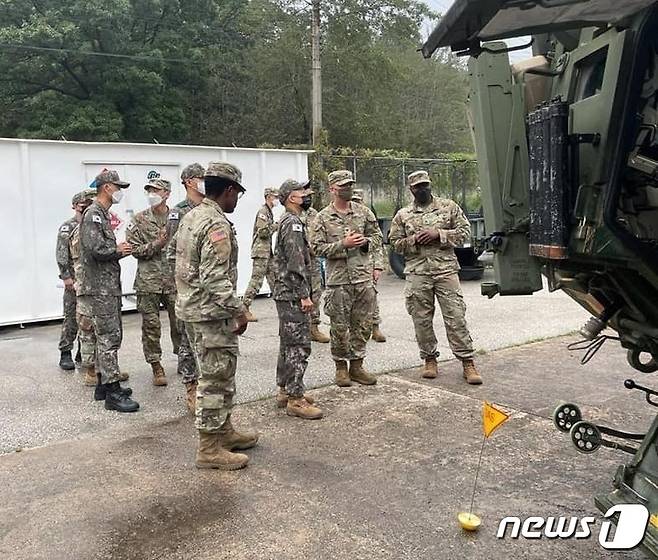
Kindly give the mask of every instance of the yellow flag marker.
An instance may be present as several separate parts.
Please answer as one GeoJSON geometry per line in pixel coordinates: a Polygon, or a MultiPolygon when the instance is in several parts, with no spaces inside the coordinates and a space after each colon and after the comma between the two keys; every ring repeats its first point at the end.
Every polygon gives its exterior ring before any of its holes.
{"type": "Polygon", "coordinates": [[[477,531],[481,524],[481,518],[472,512],[479,474],[486,440],[492,435],[494,431],[508,420],[510,415],[502,411],[493,405],[485,401],[482,409],[483,428],[484,436],[480,452],[471,502],[470,507],[468,512],[463,512],[458,514],[458,520],[461,527],[467,531],[477,531]]]}
{"type": "Polygon", "coordinates": [[[508,420],[510,416],[497,408],[493,405],[485,401],[483,408],[483,429],[485,438],[489,438],[495,430],[508,420]]]}

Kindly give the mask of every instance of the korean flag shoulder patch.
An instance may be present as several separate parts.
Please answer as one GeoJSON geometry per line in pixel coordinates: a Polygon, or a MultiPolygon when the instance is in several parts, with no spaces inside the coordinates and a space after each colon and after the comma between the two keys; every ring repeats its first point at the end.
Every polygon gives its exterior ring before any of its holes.
{"type": "Polygon", "coordinates": [[[169,220],[178,220],[179,218],[179,213],[175,211],[174,211],[170,213],[168,217],[169,220]]]}
{"type": "Polygon", "coordinates": [[[296,232],[303,232],[303,228],[302,224],[292,224],[292,230],[296,232]]]}
{"type": "Polygon", "coordinates": [[[95,223],[102,224],[102,220],[101,217],[95,214],[93,215],[92,216],[92,222],[95,223]]]}
{"type": "Polygon", "coordinates": [[[68,225],[64,225],[60,228],[60,232],[64,233],[68,233],[70,231],[70,227],[68,225]]]}

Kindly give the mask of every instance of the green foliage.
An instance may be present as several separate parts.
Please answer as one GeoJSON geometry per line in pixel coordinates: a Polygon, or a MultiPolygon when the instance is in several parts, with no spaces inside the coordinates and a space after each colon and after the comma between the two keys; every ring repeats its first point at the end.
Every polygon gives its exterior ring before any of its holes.
{"type": "MultiPolygon", "coordinates": [[[[0,0],[0,135],[78,140],[112,140],[223,145],[308,145],[311,127],[310,6],[302,0],[0,0]]],[[[472,150],[463,101],[466,96],[465,71],[451,58],[424,60],[416,51],[422,39],[418,30],[431,14],[420,0],[325,0],[322,4],[322,48],[325,146],[354,146],[363,155],[375,147],[397,156],[431,156],[444,152],[472,150]]]]}

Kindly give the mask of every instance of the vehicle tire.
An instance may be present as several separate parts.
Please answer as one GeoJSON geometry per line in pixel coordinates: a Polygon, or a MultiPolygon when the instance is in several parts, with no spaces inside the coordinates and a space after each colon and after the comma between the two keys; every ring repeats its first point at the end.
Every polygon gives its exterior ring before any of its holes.
{"type": "Polygon", "coordinates": [[[484,273],[484,267],[480,266],[476,266],[474,267],[463,267],[459,272],[459,276],[460,280],[465,281],[469,281],[482,280],[484,273]]]}
{"type": "Polygon", "coordinates": [[[389,248],[388,252],[389,256],[389,264],[392,270],[398,278],[404,280],[406,277],[404,273],[405,263],[405,257],[389,248]]]}

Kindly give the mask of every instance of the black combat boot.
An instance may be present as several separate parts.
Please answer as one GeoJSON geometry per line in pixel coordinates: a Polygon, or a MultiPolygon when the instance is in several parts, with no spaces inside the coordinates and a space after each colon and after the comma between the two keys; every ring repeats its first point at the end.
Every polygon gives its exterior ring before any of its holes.
{"type": "Polygon", "coordinates": [[[71,351],[62,351],[59,363],[59,367],[64,370],[70,371],[75,369],[75,365],[72,358],[71,351]]]}
{"type": "Polygon", "coordinates": [[[80,346],[78,344],[78,348],[74,359],[75,364],[79,367],[81,366],[81,362],[82,362],[80,346]]]}
{"type": "MultiPolygon", "coordinates": [[[[99,383],[95,386],[94,397],[94,401],[101,401],[106,399],[107,391],[107,386],[99,383]]],[[[120,390],[125,396],[130,397],[132,394],[132,389],[128,387],[121,387],[120,385],[120,390]]]]}
{"type": "Polygon", "coordinates": [[[114,410],[123,413],[136,412],[139,408],[139,404],[124,393],[118,381],[104,385],[106,393],[105,400],[105,408],[108,410],[114,410]]]}

